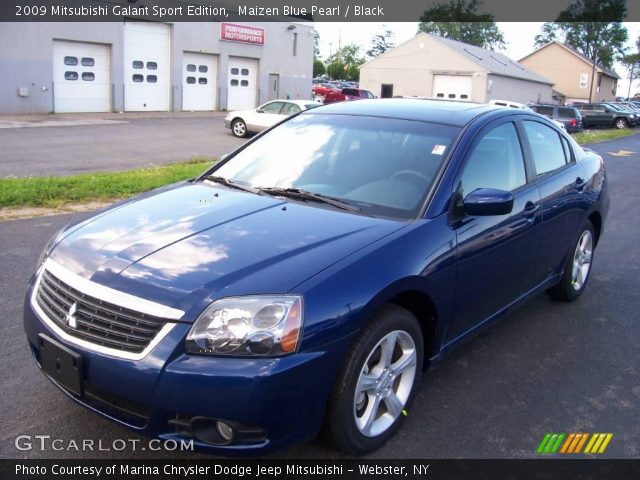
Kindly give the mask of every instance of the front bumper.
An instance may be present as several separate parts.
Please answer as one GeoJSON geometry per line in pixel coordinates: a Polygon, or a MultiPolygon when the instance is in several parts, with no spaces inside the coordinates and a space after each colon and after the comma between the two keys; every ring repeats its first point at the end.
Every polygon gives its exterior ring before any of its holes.
{"type": "Polygon", "coordinates": [[[62,339],[46,325],[31,305],[33,281],[27,293],[24,309],[24,327],[35,360],[39,365],[38,335],[42,333],[82,355],[84,371],[84,394],[78,397],[54,381],[73,401],[107,418],[147,436],[178,439],[180,430],[175,425],[176,418],[205,417],[233,422],[261,430],[265,434],[262,439],[224,445],[213,445],[195,440],[194,445],[202,450],[230,455],[259,454],[313,438],[320,429],[326,403],[338,366],[338,350],[343,351],[345,339],[321,351],[305,352],[278,358],[230,358],[184,354],[184,339],[192,325],[180,322],[141,360],[122,359],[86,350],[62,339]]]}

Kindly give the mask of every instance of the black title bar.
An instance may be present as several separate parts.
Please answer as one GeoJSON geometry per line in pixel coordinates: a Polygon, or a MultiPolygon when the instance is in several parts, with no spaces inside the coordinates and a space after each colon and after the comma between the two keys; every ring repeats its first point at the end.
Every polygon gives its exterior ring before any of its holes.
{"type": "MultiPolygon", "coordinates": [[[[447,4],[446,0],[204,0],[3,0],[0,4],[0,21],[51,21],[62,22],[85,21],[121,21],[127,18],[133,18],[164,22],[211,21],[243,21],[248,22],[277,21],[356,22],[418,22],[426,9],[438,4],[447,4]]],[[[481,2],[476,13],[487,13],[493,15],[495,21],[554,21],[559,13],[578,0],[486,0],[481,2]]],[[[640,2],[636,0],[622,0],[626,5],[626,15],[623,21],[640,21],[640,2]]],[[[614,20],[599,17],[582,21],[604,22],[614,20]]]]}
{"type": "Polygon", "coordinates": [[[138,480],[187,479],[191,480],[220,479],[292,480],[305,479],[340,480],[455,480],[459,479],[480,480],[500,480],[504,479],[531,480],[589,480],[594,479],[637,480],[640,476],[640,460],[607,460],[593,459],[569,460],[551,459],[509,460],[339,460],[332,461],[318,460],[146,460],[10,460],[0,460],[0,476],[3,480],[34,479],[81,480],[119,480],[123,478],[134,478],[138,480]]]}

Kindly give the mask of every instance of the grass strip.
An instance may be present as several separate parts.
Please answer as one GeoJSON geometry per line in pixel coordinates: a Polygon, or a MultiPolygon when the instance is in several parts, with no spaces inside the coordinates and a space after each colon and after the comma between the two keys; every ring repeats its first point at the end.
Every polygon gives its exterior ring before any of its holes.
{"type": "Polygon", "coordinates": [[[39,207],[49,207],[56,208],[66,204],[115,199],[129,196],[183,180],[195,177],[211,166],[213,162],[187,162],[155,167],[137,169],[118,172],[104,172],[61,177],[42,177],[8,178],[0,179],[0,208],[39,207]]]}
{"type": "Polygon", "coordinates": [[[640,133],[640,129],[627,129],[596,130],[594,131],[586,130],[572,135],[575,140],[581,145],[598,142],[612,140],[640,133]]]}

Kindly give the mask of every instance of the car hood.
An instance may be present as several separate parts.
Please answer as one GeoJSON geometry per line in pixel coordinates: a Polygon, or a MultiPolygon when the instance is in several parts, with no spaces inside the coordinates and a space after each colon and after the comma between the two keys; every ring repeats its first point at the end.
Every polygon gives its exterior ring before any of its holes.
{"type": "Polygon", "coordinates": [[[288,292],[306,279],[365,246],[403,227],[406,223],[368,217],[322,207],[318,204],[309,205],[233,190],[215,184],[195,182],[182,184],[114,208],[67,230],[50,253],[50,259],[84,278],[115,289],[185,311],[204,300],[234,295],[288,292]]]}

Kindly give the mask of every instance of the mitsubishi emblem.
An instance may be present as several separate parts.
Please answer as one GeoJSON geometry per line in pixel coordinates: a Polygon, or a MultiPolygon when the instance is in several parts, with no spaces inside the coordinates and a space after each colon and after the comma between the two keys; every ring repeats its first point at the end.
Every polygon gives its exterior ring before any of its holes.
{"type": "Polygon", "coordinates": [[[76,316],[77,306],[77,302],[74,302],[69,309],[68,313],[66,314],[65,319],[66,323],[72,328],[77,328],[77,320],[75,314],[76,316]]]}

